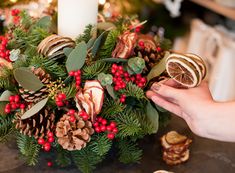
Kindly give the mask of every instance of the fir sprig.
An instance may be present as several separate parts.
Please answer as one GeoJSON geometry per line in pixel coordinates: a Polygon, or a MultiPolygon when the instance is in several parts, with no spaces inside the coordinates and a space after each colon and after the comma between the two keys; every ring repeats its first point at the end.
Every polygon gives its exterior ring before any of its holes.
{"type": "Polygon", "coordinates": [[[102,134],[104,135],[98,135],[93,137],[94,141],[93,139],[91,146],[92,147],[94,152],[98,154],[99,156],[103,156],[107,154],[110,149],[112,145],[112,144],[111,140],[108,139],[106,135],[107,134],[102,134]]]}
{"type": "Polygon", "coordinates": [[[143,153],[143,151],[142,150],[138,148],[137,144],[132,142],[128,140],[120,140],[118,144],[119,152],[119,161],[126,164],[133,163],[138,163],[141,158],[141,157],[143,153]]]}
{"type": "Polygon", "coordinates": [[[5,117],[0,115],[0,143],[5,142],[10,139],[10,135],[11,137],[15,132],[14,124],[12,122],[12,116],[7,116],[5,117]]]}
{"type": "Polygon", "coordinates": [[[126,88],[121,90],[120,89],[120,93],[127,95],[125,96],[133,97],[139,100],[142,99],[146,99],[145,94],[143,90],[143,89],[140,88],[136,85],[130,82],[128,82],[126,88]]]}
{"type": "Polygon", "coordinates": [[[36,165],[37,161],[38,163],[39,152],[41,147],[40,146],[35,139],[35,138],[24,135],[20,133],[17,136],[17,140],[18,148],[19,148],[22,155],[26,160],[27,164],[31,166],[36,165]]]}
{"type": "Polygon", "coordinates": [[[79,151],[73,151],[72,154],[73,160],[74,162],[80,170],[84,173],[92,173],[92,171],[97,167],[95,166],[103,160],[103,157],[100,156],[93,151],[91,146],[86,146],[86,147],[79,151]]]}
{"type": "Polygon", "coordinates": [[[82,70],[82,75],[84,76],[81,76],[85,79],[93,79],[97,77],[101,72],[105,73],[108,72],[109,68],[110,70],[110,65],[104,62],[98,61],[96,62],[92,63],[94,64],[84,66],[82,70]]]}
{"type": "Polygon", "coordinates": [[[101,59],[109,58],[112,57],[112,53],[115,47],[117,40],[118,36],[120,35],[120,31],[118,30],[111,30],[108,34],[104,44],[101,49],[100,51],[100,55],[99,53],[101,59]]]}
{"type": "Polygon", "coordinates": [[[115,119],[118,125],[119,132],[117,136],[121,138],[124,138],[134,136],[141,132],[141,124],[137,116],[134,112],[129,109],[130,110],[126,110],[119,114],[115,119]]]}
{"type": "Polygon", "coordinates": [[[64,150],[60,145],[57,145],[56,148],[56,153],[57,155],[56,162],[59,166],[64,167],[69,166],[71,163],[71,156],[69,151],[68,150],[64,150]]]}
{"type": "Polygon", "coordinates": [[[93,32],[92,34],[93,30],[93,26],[91,25],[87,25],[85,29],[83,34],[79,35],[77,39],[76,37],[75,43],[76,41],[76,44],[78,44],[83,41],[87,42],[86,43],[92,38],[93,32]]]}

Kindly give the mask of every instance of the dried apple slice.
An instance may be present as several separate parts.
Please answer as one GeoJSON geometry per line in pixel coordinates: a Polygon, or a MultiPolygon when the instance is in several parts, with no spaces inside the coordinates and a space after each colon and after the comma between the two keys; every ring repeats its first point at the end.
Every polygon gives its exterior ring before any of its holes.
{"type": "Polygon", "coordinates": [[[91,81],[86,81],[84,88],[84,93],[92,93],[92,102],[94,103],[95,111],[96,115],[99,114],[101,110],[103,105],[104,95],[104,91],[99,81],[98,80],[95,80],[91,81]]]}
{"type": "Polygon", "coordinates": [[[91,107],[90,103],[87,98],[85,98],[82,92],[80,92],[76,95],[76,99],[75,99],[77,103],[78,108],[77,106],[77,108],[82,110],[83,108],[86,112],[86,113],[90,115],[91,111],[91,107]]]}
{"type": "Polygon", "coordinates": [[[167,133],[165,138],[167,143],[173,145],[183,143],[187,140],[187,137],[182,135],[181,135],[175,131],[172,131],[167,133]]]}

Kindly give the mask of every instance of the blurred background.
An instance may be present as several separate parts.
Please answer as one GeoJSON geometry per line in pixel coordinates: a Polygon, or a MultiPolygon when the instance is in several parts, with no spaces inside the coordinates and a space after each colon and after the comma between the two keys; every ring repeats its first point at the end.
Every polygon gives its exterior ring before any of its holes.
{"type": "MultiPolygon", "coordinates": [[[[207,79],[209,82],[211,91],[214,98],[219,101],[235,100],[235,55],[235,0],[99,0],[99,10],[102,15],[108,18],[114,18],[123,15],[132,16],[137,15],[141,21],[147,20],[148,21],[142,31],[151,34],[155,34],[158,32],[164,33],[165,37],[171,39],[173,42],[173,51],[186,53],[187,52],[198,54],[200,56],[206,61],[208,69],[208,74],[207,79]]],[[[31,16],[38,18],[42,16],[51,15],[56,22],[57,10],[57,0],[0,0],[0,35],[3,34],[11,19],[11,10],[14,9],[27,10],[31,16]]]]}

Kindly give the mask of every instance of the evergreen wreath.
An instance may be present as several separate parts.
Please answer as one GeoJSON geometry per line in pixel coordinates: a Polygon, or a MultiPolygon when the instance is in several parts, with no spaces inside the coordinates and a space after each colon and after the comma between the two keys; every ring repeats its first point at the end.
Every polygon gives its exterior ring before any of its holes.
{"type": "Polygon", "coordinates": [[[1,45],[5,48],[0,53],[0,86],[2,93],[0,99],[0,142],[4,142],[12,136],[16,136],[19,149],[29,165],[35,165],[38,161],[39,154],[42,150],[56,152],[56,163],[61,166],[67,166],[73,162],[84,173],[89,173],[93,171],[98,163],[102,162],[112,149],[116,150],[120,161],[127,164],[140,161],[143,152],[137,142],[146,135],[155,134],[168,118],[163,109],[157,107],[146,98],[145,93],[153,80],[160,78],[165,70],[165,58],[170,48],[169,40],[158,36],[151,36],[138,32],[144,23],[135,23],[136,19],[126,18],[120,18],[98,24],[96,33],[93,26],[87,26],[86,30],[74,42],[72,39],[56,35],[51,32],[51,17],[44,17],[40,19],[33,19],[25,11],[13,15],[20,16],[19,21],[9,26],[7,37],[1,37],[1,45]]]}

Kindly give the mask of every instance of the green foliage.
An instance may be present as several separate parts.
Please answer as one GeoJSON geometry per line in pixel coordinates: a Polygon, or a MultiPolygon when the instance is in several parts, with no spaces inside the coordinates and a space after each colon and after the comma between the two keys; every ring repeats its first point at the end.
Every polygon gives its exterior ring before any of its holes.
{"type": "Polygon", "coordinates": [[[117,39],[120,34],[120,31],[118,30],[111,30],[108,34],[104,44],[101,49],[100,52],[100,54],[99,54],[101,58],[101,59],[110,58],[112,55],[112,53],[116,45],[116,43],[117,39]]]}
{"type": "Polygon", "coordinates": [[[172,47],[172,41],[168,39],[162,39],[164,40],[160,41],[160,47],[164,50],[170,50],[172,47]]]}
{"type": "Polygon", "coordinates": [[[64,66],[58,64],[58,62],[52,60],[38,55],[36,56],[34,56],[30,61],[29,66],[33,66],[37,68],[40,67],[42,68],[54,78],[56,79],[58,78],[62,78],[62,79],[66,78],[67,75],[66,70],[64,66]]]}
{"type": "Polygon", "coordinates": [[[69,151],[68,150],[64,150],[60,145],[57,145],[56,148],[56,152],[57,156],[56,158],[56,162],[59,166],[64,167],[69,166],[71,163],[71,156],[69,151]]]}
{"type": "Polygon", "coordinates": [[[35,139],[35,138],[24,135],[19,133],[17,137],[17,141],[18,147],[24,159],[25,157],[27,164],[31,166],[36,165],[36,164],[38,161],[39,152],[41,147],[40,146],[35,139]]]}
{"type": "Polygon", "coordinates": [[[132,137],[138,135],[140,132],[141,134],[142,127],[141,129],[141,124],[137,116],[137,114],[130,109],[126,110],[125,110],[116,117],[115,120],[116,121],[118,125],[119,133],[116,135],[121,138],[132,137]]]}
{"type": "Polygon", "coordinates": [[[134,97],[139,100],[142,99],[146,99],[144,91],[136,85],[130,82],[128,82],[126,88],[121,90],[120,89],[120,93],[124,94],[128,97],[134,97]]]}
{"type": "Polygon", "coordinates": [[[103,156],[107,154],[110,149],[112,145],[112,141],[107,138],[106,134],[102,134],[100,135],[96,135],[93,137],[92,138],[94,139],[91,144],[92,150],[93,151],[100,156],[103,156]]]}
{"type": "Polygon", "coordinates": [[[12,120],[13,116],[1,116],[0,114],[0,143],[5,142],[15,133],[14,123],[13,125],[12,120]]]}
{"type": "Polygon", "coordinates": [[[25,29],[27,29],[31,27],[33,23],[32,19],[28,13],[29,12],[23,11],[20,13],[21,21],[21,23],[25,29]]]}
{"type": "Polygon", "coordinates": [[[119,161],[126,164],[133,163],[138,163],[140,160],[143,152],[142,150],[138,148],[137,144],[130,141],[126,139],[127,140],[121,140],[118,142],[119,154],[119,161]]]}
{"type": "Polygon", "coordinates": [[[122,112],[124,111],[122,110],[124,110],[126,106],[122,104],[121,103],[116,101],[112,99],[107,99],[104,103],[101,114],[102,117],[109,118],[115,118],[117,115],[118,114],[122,112]]]}
{"type": "Polygon", "coordinates": [[[62,89],[62,92],[66,94],[67,99],[74,98],[77,92],[77,90],[74,84],[70,84],[69,86],[62,89]]]}
{"type": "Polygon", "coordinates": [[[100,163],[103,159],[104,158],[98,155],[98,154],[94,152],[92,147],[93,146],[89,145],[88,146],[79,151],[73,151],[72,154],[73,159],[74,163],[75,163],[82,173],[90,173],[95,169],[96,165],[96,164],[100,163]]]}
{"type": "Polygon", "coordinates": [[[83,76],[81,76],[85,79],[93,79],[97,77],[101,72],[106,73],[107,73],[110,68],[110,65],[106,63],[98,61],[90,65],[86,65],[82,68],[83,76]]]}
{"type": "Polygon", "coordinates": [[[3,66],[1,69],[1,73],[2,75],[0,77],[0,88],[3,88],[7,90],[8,89],[10,90],[14,88],[15,87],[13,83],[12,85],[13,79],[13,74],[12,70],[7,68],[8,67],[3,66]]]}
{"type": "Polygon", "coordinates": [[[77,44],[78,44],[83,41],[85,41],[86,44],[92,37],[93,32],[92,34],[93,30],[92,32],[93,28],[93,26],[92,25],[88,25],[88,27],[87,25],[84,31],[84,33],[79,36],[78,35],[78,39],[77,37],[75,41],[76,43],[77,44]]]}

